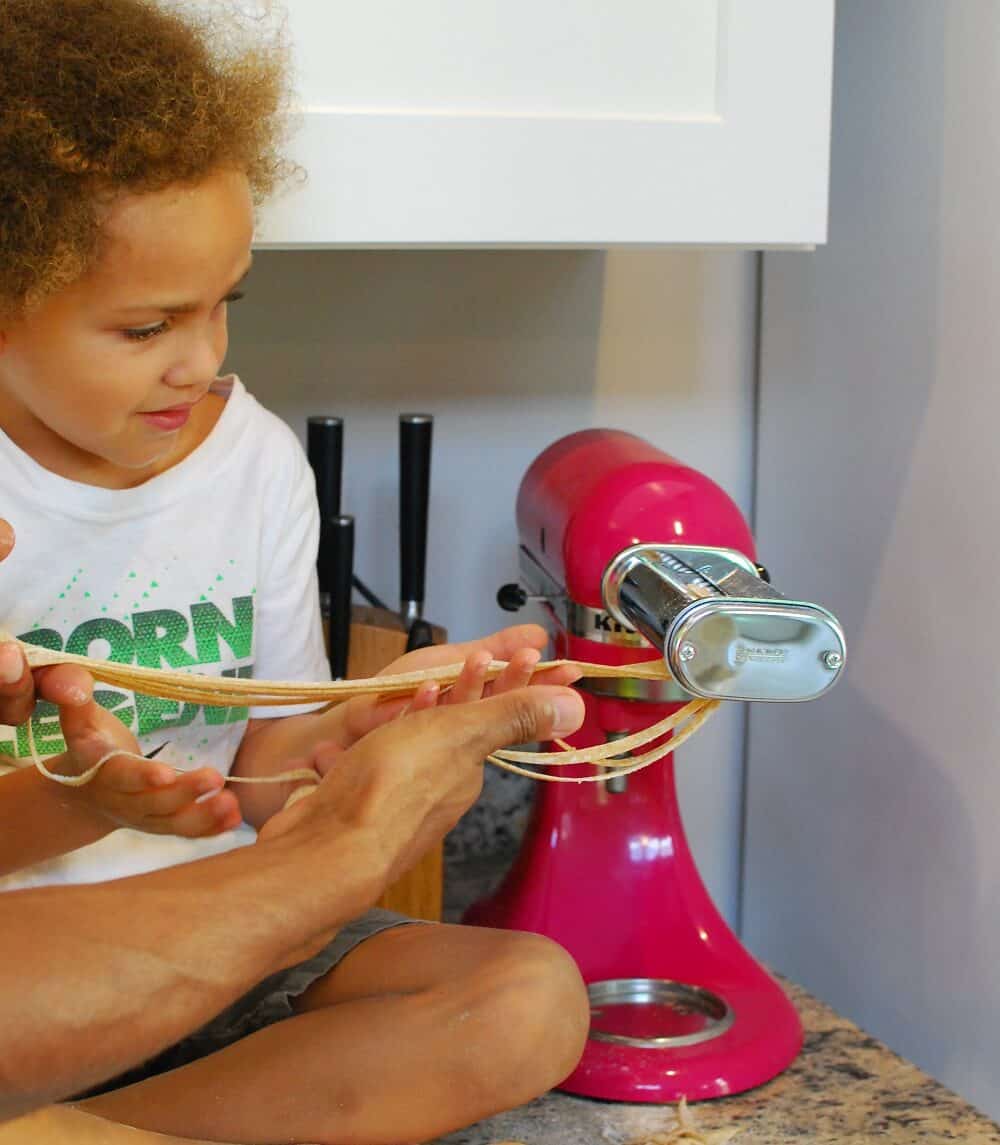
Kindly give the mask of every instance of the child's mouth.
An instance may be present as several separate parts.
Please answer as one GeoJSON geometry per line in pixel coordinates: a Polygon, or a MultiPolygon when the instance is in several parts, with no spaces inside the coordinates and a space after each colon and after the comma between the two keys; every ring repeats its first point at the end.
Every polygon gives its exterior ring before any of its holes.
{"type": "Polygon", "coordinates": [[[173,432],[184,426],[189,419],[192,407],[187,404],[152,412],[141,413],[140,417],[149,425],[163,432],[173,432]]]}

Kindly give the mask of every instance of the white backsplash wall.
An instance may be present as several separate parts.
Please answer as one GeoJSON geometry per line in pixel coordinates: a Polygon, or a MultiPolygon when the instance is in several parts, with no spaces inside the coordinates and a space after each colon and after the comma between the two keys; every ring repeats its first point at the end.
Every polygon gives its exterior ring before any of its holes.
{"type": "Polygon", "coordinates": [[[752,712],[745,919],[748,938],[772,962],[989,1113],[1000,1117],[1000,748],[997,585],[1000,466],[998,459],[1000,328],[1000,148],[1000,7],[992,0],[843,0],[838,4],[829,246],[814,255],[765,255],[758,525],[775,576],[839,612],[849,633],[846,680],[825,700],[784,710],[760,705],[752,712]]]}
{"type": "MultiPolygon", "coordinates": [[[[496,588],[517,575],[514,505],[519,481],[533,458],[554,439],[584,427],[611,426],[635,432],[709,474],[748,512],[751,492],[755,315],[754,255],[725,252],[389,252],[258,252],[245,299],[231,308],[231,348],[227,366],[238,371],[254,394],[304,436],[310,413],[345,417],[344,511],[356,516],[356,570],[390,605],[398,601],[397,484],[397,418],[400,411],[429,412],[435,416],[426,614],[460,640],[483,634],[518,619],[495,606],[496,588]]],[[[718,718],[679,755],[679,783],[688,833],[705,881],[730,921],[737,913],[744,713],[736,707],[718,718]]],[[[473,853],[513,842],[523,824],[526,794],[491,771],[481,804],[466,818],[457,843],[473,853]]]]}

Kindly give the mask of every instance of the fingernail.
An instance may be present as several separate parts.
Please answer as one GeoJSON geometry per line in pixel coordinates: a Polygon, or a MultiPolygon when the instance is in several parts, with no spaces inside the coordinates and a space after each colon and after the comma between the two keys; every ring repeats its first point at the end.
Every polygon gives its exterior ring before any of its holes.
{"type": "Polygon", "coordinates": [[[551,702],[555,719],[555,724],[550,735],[560,738],[578,729],[582,722],[584,711],[582,699],[575,695],[560,695],[551,702]]]}
{"type": "Polygon", "coordinates": [[[160,766],[150,773],[150,781],[154,786],[163,787],[174,784],[177,778],[177,774],[170,767],[160,766]]]}
{"type": "Polygon", "coordinates": [[[66,697],[75,705],[84,705],[90,698],[87,692],[83,689],[75,686],[72,686],[66,689],[66,697]]]}
{"type": "Polygon", "coordinates": [[[0,645],[0,684],[13,684],[18,682],[23,674],[24,666],[20,648],[10,642],[0,645]]]}

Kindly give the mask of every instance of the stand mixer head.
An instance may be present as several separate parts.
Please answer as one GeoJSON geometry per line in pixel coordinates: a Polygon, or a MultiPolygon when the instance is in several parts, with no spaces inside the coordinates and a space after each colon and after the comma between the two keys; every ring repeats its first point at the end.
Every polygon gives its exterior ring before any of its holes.
{"type": "MultiPolygon", "coordinates": [[[[663,655],[672,677],[668,680],[581,680],[588,717],[571,743],[577,748],[620,738],[667,716],[696,695],[716,699],[799,701],[823,695],[842,674],[846,652],[842,630],[833,615],[817,605],[787,600],[770,587],[754,558],[753,541],[740,511],[717,484],[632,434],[592,429],[558,440],[537,458],[522,480],[517,503],[521,578],[497,594],[503,606],[514,609],[532,598],[545,606],[557,656],[624,665],[663,655]]],[[[801,1023],[779,983],[744,949],[719,914],[702,884],[683,833],[671,757],[651,768],[601,784],[541,785],[518,858],[498,892],[469,909],[466,922],[539,932],[559,942],[574,956],[589,987],[592,1013],[591,1033],[582,1061],[560,1088],[598,1098],[633,1101],[691,1101],[739,1092],[775,1077],[794,1059],[802,1042],[801,1023]]]]}

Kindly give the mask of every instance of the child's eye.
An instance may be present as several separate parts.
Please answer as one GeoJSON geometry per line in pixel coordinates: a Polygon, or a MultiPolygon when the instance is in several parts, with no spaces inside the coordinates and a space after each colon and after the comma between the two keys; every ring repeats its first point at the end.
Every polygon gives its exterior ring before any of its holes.
{"type": "Polygon", "coordinates": [[[163,333],[167,328],[168,322],[165,320],[149,327],[126,329],[122,331],[123,335],[130,340],[137,341],[144,341],[163,333]]]}

